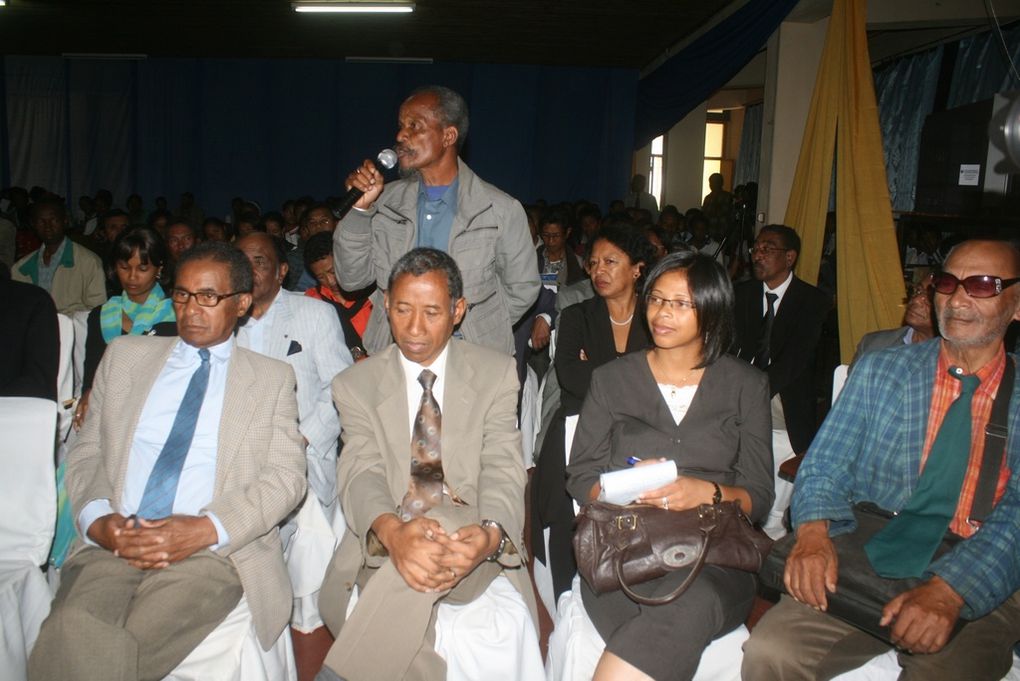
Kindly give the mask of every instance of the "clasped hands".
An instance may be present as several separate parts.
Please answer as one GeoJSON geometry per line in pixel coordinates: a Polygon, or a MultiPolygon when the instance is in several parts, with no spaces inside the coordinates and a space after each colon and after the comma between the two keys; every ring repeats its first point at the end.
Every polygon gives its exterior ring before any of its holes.
{"type": "Polygon", "coordinates": [[[372,528],[388,551],[390,559],[407,584],[418,592],[437,593],[452,589],[487,557],[493,554],[498,548],[501,537],[496,528],[484,528],[477,524],[468,525],[448,534],[436,520],[422,516],[403,523],[396,515],[388,514],[378,518],[372,528]]]}
{"type": "Polygon", "coordinates": [[[119,512],[99,517],[88,529],[88,535],[95,543],[127,561],[131,565],[140,569],[158,569],[166,567],[218,542],[216,527],[208,517],[200,516],[176,515],[157,520],[148,520],[123,516],[119,512]]]}
{"type": "MultiPolygon", "coordinates": [[[[922,584],[895,597],[884,606],[880,626],[891,626],[890,639],[899,648],[912,653],[935,653],[944,647],[965,603],[951,586],[936,575],[922,584]]],[[[821,611],[827,610],[827,594],[837,591],[838,557],[828,533],[828,522],[823,520],[805,523],[798,528],[796,543],[786,562],[784,580],[787,591],[796,600],[821,611]]]]}

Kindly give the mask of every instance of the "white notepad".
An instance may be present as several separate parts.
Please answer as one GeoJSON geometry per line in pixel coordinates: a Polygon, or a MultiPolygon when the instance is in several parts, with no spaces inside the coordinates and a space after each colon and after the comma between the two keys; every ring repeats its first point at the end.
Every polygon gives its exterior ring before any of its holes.
{"type": "Polygon", "coordinates": [[[626,504],[635,500],[638,495],[646,491],[660,487],[674,481],[678,475],[675,461],[669,460],[661,463],[633,467],[608,473],[601,474],[600,478],[601,492],[600,498],[604,501],[616,504],[626,504]]]}

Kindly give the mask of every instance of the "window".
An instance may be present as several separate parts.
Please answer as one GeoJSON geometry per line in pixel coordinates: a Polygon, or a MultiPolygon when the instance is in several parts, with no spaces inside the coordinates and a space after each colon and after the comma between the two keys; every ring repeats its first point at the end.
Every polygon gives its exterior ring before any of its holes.
{"type": "Polygon", "coordinates": [[[723,168],[724,143],[726,128],[726,121],[728,117],[724,110],[709,110],[706,125],[702,196],[707,195],[710,191],[708,179],[712,174],[722,172],[723,168]]]}
{"type": "Polygon", "coordinates": [[[657,202],[660,207],[662,206],[662,195],[664,184],[664,151],[665,143],[664,136],[658,136],[651,143],[651,149],[648,173],[648,191],[655,197],[657,202]]]}

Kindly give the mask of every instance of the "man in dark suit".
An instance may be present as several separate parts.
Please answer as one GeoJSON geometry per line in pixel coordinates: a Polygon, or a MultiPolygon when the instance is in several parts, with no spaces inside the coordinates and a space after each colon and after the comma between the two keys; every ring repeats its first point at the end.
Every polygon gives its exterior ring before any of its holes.
{"type": "MultiPolygon", "coordinates": [[[[824,320],[831,306],[831,301],[823,292],[794,276],[793,271],[800,251],[800,238],[792,228],[782,225],[766,225],[760,232],[751,250],[754,280],[742,283],[735,288],[736,344],[734,351],[737,356],[768,372],[772,399],[774,460],[777,467],[792,456],[806,452],[816,430],[816,411],[811,371],[824,320]]],[[[775,538],[784,535],[783,518],[789,503],[792,485],[778,484],[776,500],[765,526],[765,531],[775,538]]]]}
{"type": "Polygon", "coordinates": [[[0,275],[0,326],[4,331],[0,336],[0,396],[36,397],[45,399],[56,400],[59,356],[59,331],[56,309],[52,299],[43,289],[33,285],[12,281],[0,275]]]}

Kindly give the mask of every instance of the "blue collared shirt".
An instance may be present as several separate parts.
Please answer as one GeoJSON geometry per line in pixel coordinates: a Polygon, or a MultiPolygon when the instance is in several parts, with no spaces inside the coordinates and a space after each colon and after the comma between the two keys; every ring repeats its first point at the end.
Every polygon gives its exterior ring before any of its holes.
{"type": "Polygon", "coordinates": [[[44,261],[43,254],[46,245],[41,246],[38,255],[38,285],[51,293],[55,274],[57,270],[61,265],[65,249],[68,247],[69,240],[65,237],[50,258],[48,266],[44,261]]]}
{"type": "Polygon", "coordinates": [[[418,227],[417,246],[434,248],[445,252],[449,251],[449,243],[453,220],[457,210],[457,197],[459,182],[459,176],[449,186],[426,186],[423,182],[419,182],[418,205],[418,227]]]}
{"type": "MultiPolygon", "coordinates": [[[[197,349],[181,340],[177,343],[151,389],[141,412],[132,442],[119,512],[125,516],[137,513],[149,476],[166,441],[192,376],[201,363],[197,349]]],[[[174,515],[206,515],[217,529],[218,543],[210,548],[224,548],[230,539],[216,515],[202,511],[213,499],[216,471],[218,441],[229,361],[235,344],[233,337],[210,349],[210,376],[191,445],[180,478],[173,508],[174,515]]],[[[114,512],[110,499],[94,499],[84,507],[79,516],[80,534],[88,543],[87,530],[96,519],[114,512]]]]}

